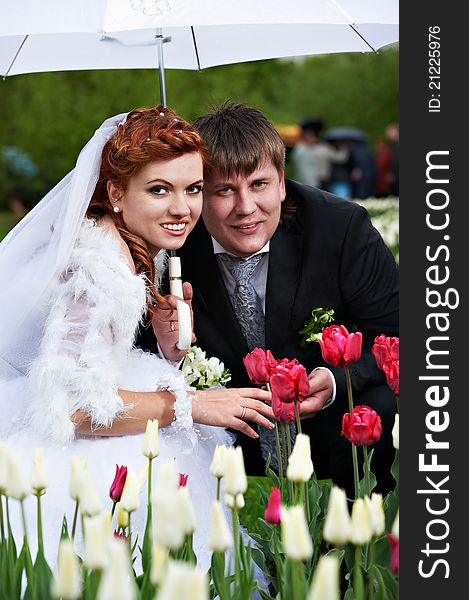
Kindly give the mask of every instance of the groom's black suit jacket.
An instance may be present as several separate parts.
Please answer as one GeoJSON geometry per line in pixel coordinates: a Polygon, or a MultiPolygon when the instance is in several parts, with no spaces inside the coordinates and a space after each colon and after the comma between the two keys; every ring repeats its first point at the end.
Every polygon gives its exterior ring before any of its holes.
{"type": "MultiPolygon", "coordinates": [[[[378,233],[372,226],[366,210],[360,206],[327,193],[292,181],[286,181],[288,203],[294,202],[296,209],[292,217],[282,220],[270,242],[265,314],[266,349],[270,349],[276,358],[297,358],[309,370],[324,365],[318,343],[309,343],[306,348],[301,348],[299,331],[307,322],[314,307],[333,308],[335,323],[345,325],[351,332],[355,328],[363,333],[365,350],[361,361],[351,367],[353,385],[356,392],[381,384],[385,380],[369,350],[376,334],[398,335],[398,273],[394,258],[378,233]]],[[[241,359],[248,351],[218,268],[210,236],[201,219],[180,251],[183,279],[191,283],[194,290],[193,306],[197,344],[211,356],[217,356],[231,370],[232,378],[229,386],[252,386],[241,359]]],[[[324,434],[327,420],[331,422],[327,439],[340,437],[340,421],[343,413],[348,411],[343,369],[333,369],[338,386],[336,402],[307,423],[324,434]]],[[[240,442],[243,446],[248,472],[264,472],[258,444],[240,433],[240,442]]],[[[323,475],[329,477],[326,466],[323,475]]]]}

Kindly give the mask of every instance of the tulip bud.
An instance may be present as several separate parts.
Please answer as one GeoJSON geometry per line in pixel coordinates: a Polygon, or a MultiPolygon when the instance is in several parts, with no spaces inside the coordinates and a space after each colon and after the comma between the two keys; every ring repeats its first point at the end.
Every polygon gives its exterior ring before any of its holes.
{"type": "Polygon", "coordinates": [[[371,540],[373,534],[370,514],[367,506],[363,498],[357,498],[354,503],[352,509],[350,541],[355,545],[363,545],[367,543],[371,540]]]}
{"type": "Polygon", "coordinates": [[[36,448],[33,453],[33,467],[31,477],[31,487],[35,495],[42,495],[45,491],[47,487],[47,476],[45,463],[44,452],[43,448],[36,448]]]}
{"type": "Polygon", "coordinates": [[[225,504],[228,508],[232,509],[236,508],[238,510],[242,509],[245,505],[244,496],[240,493],[235,496],[231,494],[225,494],[224,496],[224,500],[225,504]]]}
{"type": "Polygon", "coordinates": [[[179,518],[181,522],[181,526],[185,535],[193,534],[197,526],[196,514],[187,488],[185,487],[180,487],[177,493],[178,501],[179,518]]]}
{"type": "Polygon", "coordinates": [[[281,504],[281,492],[279,488],[273,487],[271,490],[267,506],[264,512],[264,517],[265,521],[273,525],[279,525],[281,521],[281,516],[280,512],[281,504]]]}
{"type": "Polygon", "coordinates": [[[151,460],[159,455],[159,449],[158,426],[158,419],[148,420],[147,423],[145,437],[143,447],[143,453],[147,458],[151,460]]]}
{"type": "Polygon", "coordinates": [[[347,543],[350,539],[351,521],[347,506],[347,501],[345,491],[335,486],[331,489],[326,517],[324,525],[323,536],[326,541],[337,546],[342,546],[347,543]]]}
{"type": "Polygon", "coordinates": [[[116,463],[116,471],[115,476],[110,488],[109,493],[110,498],[115,502],[119,501],[121,497],[125,483],[126,478],[127,474],[127,467],[123,466],[119,467],[116,463]]]}
{"type": "Polygon", "coordinates": [[[135,473],[128,471],[126,479],[120,502],[121,506],[129,513],[133,512],[137,510],[140,504],[139,499],[140,490],[139,483],[138,479],[135,473]]]}
{"type": "Polygon", "coordinates": [[[179,476],[180,477],[179,482],[179,487],[186,487],[189,475],[188,474],[180,473],[179,476]]]}
{"type": "Polygon", "coordinates": [[[214,551],[224,552],[233,546],[233,537],[227,522],[223,508],[220,502],[216,501],[212,505],[212,511],[209,534],[208,541],[209,547],[214,551]]]}
{"type": "Polygon", "coordinates": [[[129,521],[129,513],[121,506],[118,507],[117,518],[117,522],[118,528],[120,528],[124,529],[128,527],[129,521]]]}
{"type": "Polygon", "coordinates": [[[81,583],[79,562],[74,550],[73,544],[70,540],[65,538],[60,541],[58,552],[57,567],[57,573],[52,581],[51,588],[51,593],[54,598],[60,598],[63,600],[78,600],[81,596],[81,583]]]}
{"type": "Polygon", "coordinates": [[[399,510],[398,510],[395,518],[391,528],[391,532],[398,540],[399,538],[399,510]]]}
{"type": "Polygon", "coordinates": [[[312,475],[314,468],[311,458],[310,437],[307,435],[301,433],[297,434],[295,444],[291,454],[288,460],[287,475],[287,479],[296,483],[304,483],[308,482],[312,475]]]}
{"type": "Polygon", "coordinates": [[[108,563],[108,551],[110,536],[108,515],[104,512],[93,517],[89,517],[85,519],[85,534],[84,563],[89,569],[96,570],[104,569],[108,563]]]}
{"type": "Polygon", "coordinates": [[[371,521],[371,525],[372,531],[374,536],[378,536],[384,533],[385,527],[385,516],[383,507],[383,503],[382,494],[372,493],[371,499],[367,496],[364,498],[370,515],[371,521]]]}
{"type": "Polygon", "coordinates": [[[164,577],[167,569],[169,554],[167,549],[161,545],[155,544],[152,549],[152,559],[150,575],[150,581],[155,585],[160,584],[164,577]]]}
{"type": "Polygon", "coordinates": [[[87,463],[85,459],[76,456],[72,456],[70,463],[70,470],[69,493],[70,497],[75,501],[79,499],[82,485],[82,478],[83,472],[87,470],[87,463]]]}
{"type": "Polygon", "coordinates": [[[31,487],[26,477],[20,457],[16,452],[10,450],[8,460],[8,475],[6,495],[17,500],[24,500],[31,492],[31,487]]]}
{"type": "Polygon", "coordinates": [[[226,463],[226,455],[227,447],[223,445],[217,445],[214,450],[213,459],[210,468],[210,473],[215,477],[219,479],[223,477],[225,473],[226,463]]]}
{"type": "Polygon", "coordinates": [[[308,528],[303,507],[300,505],[287,508],[281,507],[281,534],[284,551],[288,558],[297,561],[302,561],[307,560],[312,557],[313,551],[313,546],[311,537],[308,528]]]}
{"type": "Polygon", "coordinates": [[[154,490],[152,491],[152,495],[156,495],[161,492],[170,491],[177,491],[179,488],[179,472],[175,460],[165,460],[160,463],[157,474],[156,484],[154,490]]]}
{"type": "Polygon", "coordinates": [[[333,555],[323,555],[319,560],[315,570],[311,587],[308,595],[307,600],[340,600],[339,581],[339,562],[337,556],[333,555]]]}
{"type": "Polygon", "coordinates": [[[179,509],[180,505],[178,491],[170,490],[159,490],[157,494],[152,494],[153,516],[153,537],[156,542],[166,548],[175,550],[181,547],[184,542],[185,536],[185,532],[182,526],[182,521],[179,509]]]}
{"type": "Polygon", "coordinates": [[[0,443],[0,494],[6,494],[7,485],[8,477],[8,470],[9,460],[8,458],[9,454],[6,446],[0,443]]]}
{"type": "Polygon", "coordinates": [[[81,488],[79,492],[79,501],[82,514],[86,516],[94,516],[102,511],[101,503],[97,494],[95,486],[90,474],[87,470],[82,470],[80,478],[81,478],[81,488]]]}
{"type": "Polygon", "coordinates": [[[395,418],[394,425],[392,431],[392,433],[393,445],[396,450],[399,450],[399,413],[396,413],[395,418]]]}
{"type": "Polygon", "coordinates": [[[177,599],[192,600],[206,600],[208,597],[208,581],[207,576],[201,569],[182,562],[170,561],[166,575],[162,583],[158,596],[158,600],[173,600],[177,599]]]}
{"type": "Polygon", "coordinates": [[[130,570],[130,566],[128,550],[128,546],[123,540],[111,537],[109,544],[109,560],[108,565],[103,573],[98,590],[97,596],[97,600],[115,600],[120,599],[131,600],[135,600],[136,594],[133,575],[130,570]]]}
{"type": "Polygon", "coordinates": [[[235,496],[240,493],[243,494],[247,491],[247,480],[244,463],[242,448],[239,446],[235,448],[231,447],[226,450],[226,469],[224,479],[224,492],[235,496]]]}

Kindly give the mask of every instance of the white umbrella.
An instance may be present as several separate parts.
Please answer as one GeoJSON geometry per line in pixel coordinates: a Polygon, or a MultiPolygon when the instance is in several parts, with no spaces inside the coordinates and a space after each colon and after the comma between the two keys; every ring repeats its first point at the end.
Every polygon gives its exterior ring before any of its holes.
{"type": "Polygon", "coordinates": [[[24,0],[18,3],[1,3],[0,8],[0,75],[6,76],[18,74],[48,71],[159,67],[162,86],[162,99],[165,104],[163,68],[200,69],[218,65],[279,57],[300,56],[338,52],[362,52],[373,51],[398,40],[398,0],[275,0],[143,0],[84,0],[78,1],[48,0],[24,0]]]}

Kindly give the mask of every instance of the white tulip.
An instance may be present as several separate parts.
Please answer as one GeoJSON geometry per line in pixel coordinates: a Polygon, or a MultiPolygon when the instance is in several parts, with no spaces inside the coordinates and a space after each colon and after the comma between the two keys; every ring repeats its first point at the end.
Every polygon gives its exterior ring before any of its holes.
{"type": "Polygon", "coordinates": [[[24,470],[22,462],[19,455],[13,451],[8,452],[8,475],[6,495],[10,497],[21,501],[31,494],[31,487],[24,470]]]}
{"type": "Polygon", "coordinates": [[[231,509],[235,508],[239,510],[243,508],[245,506],[244,495],[241,493],[239,493],[234,496],[231,494],[225,494],[224,497],[224,502],[227,507],[231,509]]]}
{"type": "Polygon", "coordinates": [[[9,452],[6,446],[0,443],[0,494],[4,494],[6,493],[8,477],[9,469],[9,452]]]}
{"type": "Polygon", "coordinates": [[[149,462],[147,461],[146,460],[141,468],[138,472],[137,476],[140,492],[143,490],[146,484],[148,479],[149,467],[149,462]]]}
{"type": "Polygon", "coordinates": [[[392,433],[393,445],[396,450],[399,450],[399,413],[396,413],[395,418],[394,425],[392,431],[392,433]]]}
{"type": "Polygon", "coordinates": [[[129,514],[123,507],[119,505],[118,507],[117,518],[117,522],[118,528],[123,528],[124,530],[127,526],[128,528],[129,520],[129,514]]]}
{"type": "Polygon", "coordinates": [[[51,593],[54,598],[60,598],[63,600],[76,600],[81,597],[81,582],[79,561],[75,553],[71,540],[67,539],[62,539],[59,544],[57,564],[57,573],[52,582],[51,587],[51,593]]]}
{"type": "Polygon", "coordinates": [[[226,467],[224,477],[224,492],[235,496],[240,493],[243,494],[247,491],[247,480],[244,463],[242,448],[239,446],[235,448],[233,447],[227,448],[226,455],[226,467]]]}
{"type": "Polygon", "coordinates": [[[167,549],[159,544],[155,544],[152,549],[152,558],[150,576],[150,581],[155,585],[161,583],[166,573],[169,558],[169,554],[167,549]]]}
{"type": "Polygon", "coordinates": [[[180,487],[177,492],[178,498],[178,511],[177,515],[180,520],[183,531],[187,535],[193,534],[197,526],[197,521],[195,512],[187,487],[180,487]]]}
{"type": "Polygon", "coordinates": [[[85,535],[84,562],[87,567],[94,570],[104,569],[108,563],[109,555],[109,542],[111,538],[111,532],[109,524],[109,513],[104,512],[93,517],[85,518],[85,535]]]}
{"type": "Polygon", "coordinates": [[[130,569],[130,564],[127,544],[120,539],[115,538],[111,538],[109,544],[109,560],[108,565],[102,576],[97,595],[97,600],[135,600],[136,594],[134,583],[134,577],[130,569]]]}
{"type": "Polygon", "coordinates": [[[72,499],[76,501],[79,499],[82,486],[82,478],[84,471],[87,471],[87,463],[85,459],[76,456],[72,456],[70,462],[70,471],[69,490],[69,494],[72,499]]]}
{"type": "Polygon", "coordinates": [[[178,511],[179,503],[179,491],[168,490],[166,491],[159,491],[158,494],[152,496],[153,514],[153,527],[154,541],[168,549],[178,549],[183,545],[185,537],[185,532],[182,526],[180,515],[178,511]]]}
{"type": "Polygon", "coordinates": [[[78,477],[77,481],[81,481],[81,485],[78,497],[79,499],[80,509],[83,515],[88,516],[94,516],[102,511],[102,506],[96,491],[96,489],[90,473],[87,469],[82,469],[78,477]]]}
{"type": "Polygon", "coordinates": [[[307,524],[303,506],[299,505],[288,508],[281,506],[281,534],[284,551],[288,558],[297,561],[302,561],[307,560],[312,557],[313,551],[313,545],[307,524]]]}
{"type": "Polygon", "coordinates": [[[148,420],[147,423],[146,430],[143,447],[143,454],[149,459],[153,459],[159,455],[159,449],[158,426],[158,419],[148,420]]]}
{"type": "Polygon", "coordinates": [[[351,526],[350,541],[355,545],[363,545],[367,543],[371,540],[373,534],[371,516],[368,507],[363,498],[359,498],[354,501],[351,518],[351,526]]]}
{"type": "Polygon", "coordinates": [[[383,507],[383,503],[382,494],[373,493],[370,500],[369,496],[365,496],[365,502],[366,502],[371,519],[371,523],[372,531],[374,536],[378,536],[384,533],[385,529],[385,516],[383,507]]]}
{"type": "Polygon", "coordinates": [[[45,492],[48,484],[46,468],[45,461],[44,452],[43,448],[36,448],[33,453],[33,465],[31,477],[31,487],[35,494],[40,495],[45,492]]]}
{"type": "Polygon", "coordinates": [[[340,600],[339,581],[339,561],[336,555],[323,555],[319,560],[315,570],[311,587],[308,595],[307,600],[340,600]]]}
{"type": "Polygon", "coordinates": [[[347,543],[350,538],[351,522],[347,505],[347,501],[345,491],[335,486],[331,490],[323,532],[323,536],[326,541],[337,546],[341,546],[347,543]]]}
{"type": "Polygon", "coordinates": [[[395,537],[399,539],[399,510],[398,510],[395,518],[391,528],[391,532],[395,537]]]}
{"type": "Polygon", "coordinates": [[[128,471],[123,491],[121,496],[120,505],[129,513],[136,511],[139,507],[140,503],[139,494],[140,496],[140,487],[138,479],[135,473],[128,471]]]}
{"type": "Polygon", "coordinates": [[[223,445],[217,445],[215,448],[212,461],[210,468],[210,473],[216,478],[220,479],[224,476],[226,465],[226,456],[227,446],[223,445]]]}
{"type": "Polygon", "coordinates": [[[178,599],[191,600],[207,600],[208,596],[208,579],[206,574],[201,569],[182,562],[170,561],[167,572],[158,594],[158,600],[174,600],[178,599]]]}
{"type": "Polygon", "coordinates": [[[312,476],[314,468],[311,458],[311,454],[310,439],[308,435],[302,434],[297,434],[294,447],[288,460],[287,475],[287,479],[296,483],[307,483],[312,476]]]}
{"type": "Polygon", "coordinates": [[[208,542],[210,548],[214,551],[224,552],[233,546],[233,537],[230,529],[228,525],[222,504],[218,501],[214,501],[212,505],[212,510],[208,542]]]}
{"type": "Polygon", "coordinates": [[[157,495],[161,492],[170,491],[178,491],[180,478],[176,462],[170,459],[162,461],[159,465],[157,475],[156,484],[152,492],[152,496],[157,495]]]}

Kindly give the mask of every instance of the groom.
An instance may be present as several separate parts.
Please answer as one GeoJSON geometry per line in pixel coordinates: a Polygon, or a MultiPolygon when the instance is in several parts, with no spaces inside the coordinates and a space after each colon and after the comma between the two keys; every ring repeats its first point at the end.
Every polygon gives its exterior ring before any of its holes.
{"type": "MultiPolygon", "coordinates": [[[[332,477],[338,485],[353,490],[350,442],[341,435],[342,415],[349,410],[343,369],[313,370],[324,365],[318,343],[309,343],[306,348],[300,347],[300,332],[316,306],[334,310],[335,323],[363,332],[364,346],[361,361],[350,367],[355,405],[368,404],[380,414],[383,426],[382,438],[375,446],[372,468],[378,479],[378,491],[388,492],[394,485],[389,471],[394,457],[391,434],[396,406],[394,398],[370,351],[374,339],[378,334],[398,335],[398,270],[392,255],[371,223],[366,209],[322,191],[284,178],[285,146],[272,125],[259,110],[241,104],[226,104],[211,114],[200,117],[195,123],[210,152],[213,166],[205,177],[203,217],[180,252],[184,278],[192,284],[194,291],[192,302],[197,343],[211,356],[217,356],[232,373],[231,386],[251,386],[242,359],[255,345],[270,349],[276,358],[297,358],[310,372],[310,396],[301,405],[302,429],[310,435],[313,461],[318,478],[332,477]],[[244,284],[240,298],[238,285],[244,284]]],[[[249,474],[263,474],[265,466],[258,441],[239,433],[238,442],[243,448],[249,474]]],[[[162,347],[166,340],[158,338],[162,347]]]]}

